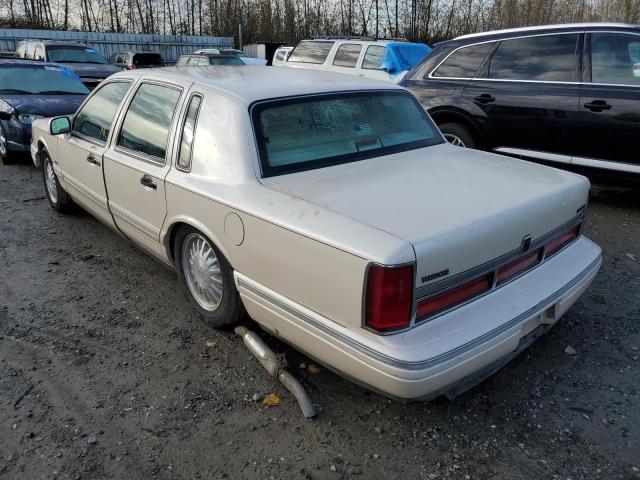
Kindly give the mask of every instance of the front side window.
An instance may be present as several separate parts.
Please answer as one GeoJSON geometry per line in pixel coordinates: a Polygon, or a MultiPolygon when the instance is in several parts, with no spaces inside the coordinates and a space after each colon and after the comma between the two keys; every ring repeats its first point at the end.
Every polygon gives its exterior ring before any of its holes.
{"type": "Polygon", "coordinates": [[[593,83],[633,85],[640,85],[640,36],[628,34],[610,33],[593,33],[591,37],[591,75],[593,83]]]}
{"type": "Polygon", "coordinates": [[[189,61],[190,57],[186,56],[181,56],[178,61],[177,64],[178,66],[187,65],[188,61],[189,61]]]}
{"type": "Polygon", "coordinates": [[[473,78],[486,56],[495,43],[484,43],[461,48],[452,53],[435,71],[432,76],[436,77],[463,78],[473,78]]]}
{"type": "Polygon", "coordinates": [[[506,40],[501,42],[491,58],[489,66],[489,79],[514,80],[557,81],[565,82],[576,81],[577,65],[576,50],[578,34],[562,34],[560,35],[548,35],[506,40]]]}
{"type": "Polygon", "coordinates": [[[128,149],[137,152],[163,160],[165,159],[166,151],[171,124],[181,91],[173,87],[143,83],[139,88],[128,107],[118,140],[117,145],[128,149]]]}
{"type": "Polygon", "coordinates": [[[70,46],[48,45],[47,48],[48,60],[52,62],[63,63],[81,63],[108,64],[105,58],[93,48],[80,46],[70,46]]]}
{"type": "Polygon", "coordinates": [[[333,63],[334,66],[338,66],[351,68],[355,68],[362,48],[362,46],[357,44],[342,44],[338,49],[335,55],[333,63]]]}
{"type": "Polygon", "coordinates": [[[265,177],[335,165],[424,147],[443,142],[442,138],[424,110],[410,94],[402,91],[374,91],[363,93],[344,93],[270,101],[258,104],[253,108],[252,116],[260,153],[262,172],[265,177]]]}
{"type": "Polygon", "coordinates": [[[190,170],[195,129],[196,124],[202,99],[201,97],[196,95],[192,97],[185,118],[180,144],[178,160],[178,165],[181,169],[190,170]]]}
{"type": "Polygon", "coordinates": [[[301,41],[292,52],[288,60],[290,62],[294,62],[318,64],[324,63],[334,43],[331,41],[301,41]]]}
{"type": "Polygon", "coordinates": [[[384,58],[385,52],[385,47],[381,46],[369,46],[365,54],[362,65],[362,69],[372,69],[381,70],[384,58]]]}
{"type": "Polygon", "coordinates": [[[85,136],[98,140],[102,142],[106,142],[115,114],[126,93],[130,86],[130,82],[112,82],[103,86],[95,93],[89,99],[74,118],[72,130],[85,136]]]}

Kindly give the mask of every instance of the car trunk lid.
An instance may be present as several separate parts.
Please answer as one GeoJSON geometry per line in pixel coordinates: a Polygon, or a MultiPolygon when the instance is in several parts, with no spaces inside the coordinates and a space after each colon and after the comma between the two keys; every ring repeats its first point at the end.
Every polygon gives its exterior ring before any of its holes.
{"type": "Polygon", "coordinates": [[[507,157],[442,144],[431,147],[341,165],[263,179],[264,184],[283,193],[301,198],[404,239],[412,244],[416,255],[416,287],[421,287],[474,268],[520,248],[525,237],[540,238],[577,216],[587,200],[589,182],[583,177],[563,171],[507,157]]]}

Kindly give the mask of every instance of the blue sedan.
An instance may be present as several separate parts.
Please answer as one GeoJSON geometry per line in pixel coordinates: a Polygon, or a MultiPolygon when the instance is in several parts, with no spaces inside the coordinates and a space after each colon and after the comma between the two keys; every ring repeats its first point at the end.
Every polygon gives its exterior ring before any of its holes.
{"type": "Polygon", "coordinates": [[[76,74],[69,68],[58,64],[32,61],[8,59],[0,59],[0,157],[5,164],[10,162],[17,152],[29,152],[31,137],[31,124],[36,118],[66,115],[74,113],[89,92],[76,74]]]}

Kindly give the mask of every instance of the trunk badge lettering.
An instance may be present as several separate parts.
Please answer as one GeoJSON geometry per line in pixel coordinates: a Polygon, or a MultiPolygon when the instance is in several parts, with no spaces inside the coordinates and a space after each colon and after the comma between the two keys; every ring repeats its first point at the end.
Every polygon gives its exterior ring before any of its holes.
{"type": "Polygon", "coordinates": [[[450,271],[447,267],[447,269],[434,273],[424,276],[421,279],[422,283],[424,283],[440,278],[447,276],[450,272],[450,271]]]}

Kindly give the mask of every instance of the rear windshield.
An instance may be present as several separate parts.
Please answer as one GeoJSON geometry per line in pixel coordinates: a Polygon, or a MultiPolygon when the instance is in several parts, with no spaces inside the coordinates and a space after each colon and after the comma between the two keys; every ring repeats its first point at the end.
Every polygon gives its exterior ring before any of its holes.
{"type": "Polygon", "coordinates": [[[271,101],[256,104],[251,112],[259,148],[263,177],[267,177],[335,165],[430,146],[444,141],[424,110],[411,95],[403,91],[371,91],[367,92],[342,93],[271,101]]]}
{"type": "Polygon", "coordinates": [[[61,63],[84,63],[107,64],[107,60],[99,53],[94,49],[89,47],[75,46],[66,46],[48,45],[46,48],[49,61],[61,63]]]}
{"type": "Polygon", "coordinates": [[[138,65],[163,65],[163,60],[159,54],[147,53],[136,53],[133,58],[133,64],[138,65]]]}
{"type": "Polygon", "coordinates": [[[209,60],[211,65],[245,65],[243,61],[239,58],[234,56],[222,57],[217,57],[213,56],[209,58],[209,60]]]}
{"type": "Polygon", "coordinates": [[[62,66],[12,66],[0,66],[0,93],[11,94],[46,94],[48,93],[60,95],[67,94],[88,94],[89,90],[84,85],[79,78],[70,68],[62,66]]]}

